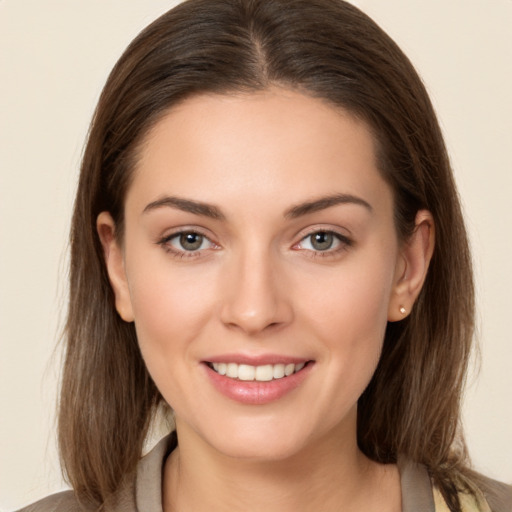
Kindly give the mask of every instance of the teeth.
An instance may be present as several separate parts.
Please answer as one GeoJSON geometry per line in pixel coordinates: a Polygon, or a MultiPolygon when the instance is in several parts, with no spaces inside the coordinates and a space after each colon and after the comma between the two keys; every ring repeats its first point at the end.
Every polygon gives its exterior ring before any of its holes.
{"type": "Polygon", "coordinates": [[[228,363],[227,366],[226,376],[233,378],[238,378],[238,365],[235,363],[228,363]]]}
{"type": "Polygon", "coordinates": [[[305,363],[294,364],[292,363],[286,365],[282,364],[254,366],[244,364],[228,363],[212,363],[211,365],[216,372],[220,374],[234,379],[238,379],[244,381],[258,381],[265,382],[289,376],[305,367],[305,363]]]}
{"type": "Polygon", "coordinates": [[[257,366],[255,370],[255,380],[260,381],[271,381],[273,378],[273,366],[271,365],[265,365],[263,366],[257,366]]]}
{"type": "Polygon", "coordinates": [[[295,365],[293,364],[287,364],[285,367],[285,376],[288,376],[294,373],[295,367],[295,365]]]}
{"type": "Polygon", "coordinates": [[[247,381],[251,381],[255,379],[256,367],[248,365],[242,364],[238,366],[238,379],[240,380],[247,381]]]}
{"type": "Polygon", "coordinates": [[[273,366],[273,378],[275,379],[279,379],[284,377],[285,375],[285,365],[283,364],[277,364],[273,366]]]}

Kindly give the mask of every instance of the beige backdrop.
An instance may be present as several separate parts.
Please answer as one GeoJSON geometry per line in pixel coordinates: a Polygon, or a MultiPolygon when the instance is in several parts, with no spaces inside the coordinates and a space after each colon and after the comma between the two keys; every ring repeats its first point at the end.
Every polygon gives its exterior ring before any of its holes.
{"type": "MultiPolygon", "coordinates": [[[[0,511],[11,510],[62,487],[54,443],[54,413],[59,352],[53,352],[64,317],[66,289],[66,239],[81,150],[92,111],[108,72],[126,45],[141,28],[177,2],[157,0],[0,0],[0,407],[0,511]]],[[[372,16],[395,38],[419,69],[434,100],[445,132],[466,212],[474,250],[479,298],[480,335],[483,359],[479,380],[468,388],[465,410],[466,431],[476,467],[494,477],[512,482],[512,398],[512,341],[508,329],[511,312],[512,271],[511,267],[512,189],[512,0],[362,0],[353,2],[372,16]]]]}

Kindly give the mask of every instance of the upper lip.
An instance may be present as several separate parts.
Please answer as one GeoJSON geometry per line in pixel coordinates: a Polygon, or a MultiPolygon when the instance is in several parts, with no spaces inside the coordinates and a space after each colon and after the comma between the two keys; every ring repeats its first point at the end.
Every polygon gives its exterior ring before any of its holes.
{"type": "Polygon", "coordinates": [[[257,366],[281,364],[298,364],[310,361],[308,358],[274,354],[249,355],[243,354],[223,354],[210,357],[204,360],[204,362],[213,363],[229,363],[244,364],[253,366],[257,366]]]}

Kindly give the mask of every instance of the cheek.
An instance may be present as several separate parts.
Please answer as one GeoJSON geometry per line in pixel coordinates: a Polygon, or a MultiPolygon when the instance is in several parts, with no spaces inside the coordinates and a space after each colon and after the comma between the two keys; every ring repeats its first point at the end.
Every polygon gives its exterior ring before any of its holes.
{"type": "Polygon", "coordinates": [[[168,395],[160,384],[169,385],[169,377],[179,372],[179,362],[192,362],[191,347],[194,341],[205,328],[212,317],[212,312],[215,304],[212,278],[199,270],[193,271],[173,268],[166,262],[156,262],[139,267],[129,268],[130,293],[135,320],[135,326],[141,351],[149,371],[162,393],[168,395]]]}
{"type": "Polygon", "coordinates": [[[170,257],[163,253],[146,257],[144,265],[127,265],[130,294],[136,322],[154,331],[175,329],[180,333],[180,325],[194,326],[195,322],[199,322],[213,302],[212,275],[211,269],[192,266],[186,263],[181,266],[169,261],[170,257]]]}
{"type": "Polygon", "coordinates": [[[337,376],[343,376],[344,385],[350,387],[352,383],[361,393],[373,374],[380,357],[387,321],[387,309],[384,305],[385,301],[379,300],[377,296],[382,297],[383,293],[376,293],[376,288],[366,289],[361,286],[353,289],[345,282],[344,293],[337,293],[335,307],[327,305],[323,308],[319,308],[319,313],[316,319],[318,330],[326,346],[329,363],[334,370],[330,375],[337,376]]]}
{"type": "Polygon", "coordinates": [[[333,379],[332,389],[342,389],[350,395],[350,400],[357,400],[371,378],[379,361],[387,322],[389,298],[392,292],[392,273],[389,269],[394,269],[394,260],[391,253],[389,259],[378,258],[363,260],[340,269],[325,280],[323,287],[319,286],[320,280],[310,284],[317,290],[312,296],[308,309],[304,309],[303,317],[307,319],[306,323],[313,327],[315,332],[326,348],[325,355],[332,370],[327,377],[333,379]]]}
{"type": "Polygon", "coordinates": [[[366,338],[374,333],[383,334],[387,321],[388,306],[392,290],[392,278],[394,267],[392,257],[385,260],[369,259],[355,262],[326,275],[324,279],[317,279],[309,283],[309,287],[313,292],[308,308],[313,304],[315,323],[329,333],[329,338],[340,337],[350,339],[366,338]]]}

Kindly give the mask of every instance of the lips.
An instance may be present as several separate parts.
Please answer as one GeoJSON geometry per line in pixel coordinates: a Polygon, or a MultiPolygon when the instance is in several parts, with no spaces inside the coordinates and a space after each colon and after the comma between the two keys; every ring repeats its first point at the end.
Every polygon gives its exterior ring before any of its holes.
{"type": "Polygon", "coordinates": [[[280,399],[295,389],[306,379],[314,365],[314,361],[294,358],[295,359],[274,357],[246,358],[238,356],[234,362],[235,357],[216,358],[211,361],[205,361],[205,367],[210,381],[217,390],[226,397],[243,404],[252,405],[263,405],[280,399]]]}

